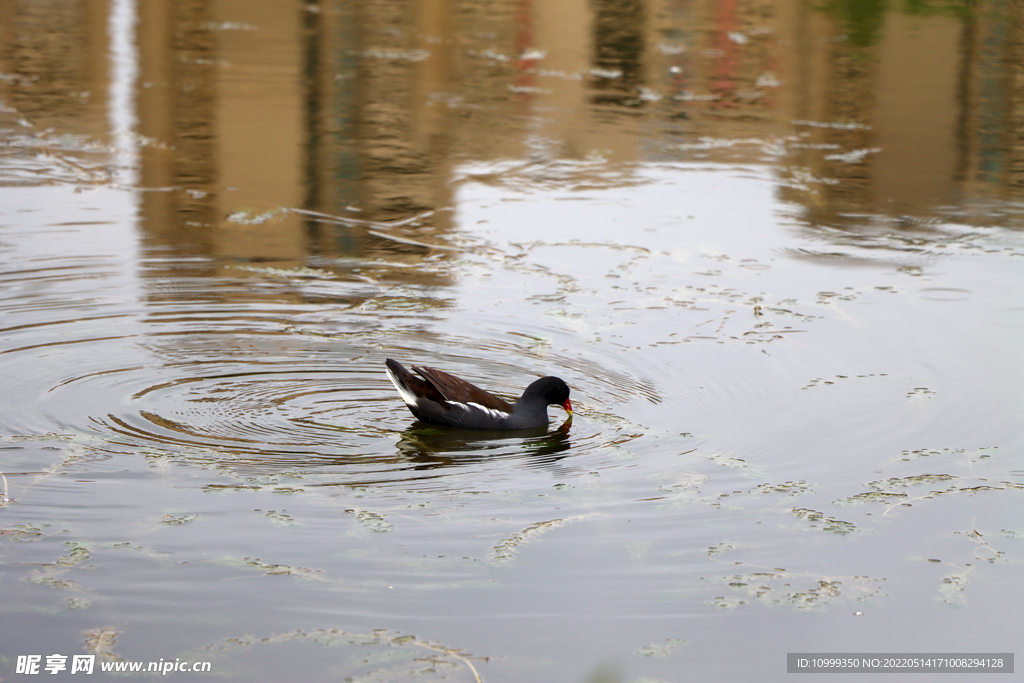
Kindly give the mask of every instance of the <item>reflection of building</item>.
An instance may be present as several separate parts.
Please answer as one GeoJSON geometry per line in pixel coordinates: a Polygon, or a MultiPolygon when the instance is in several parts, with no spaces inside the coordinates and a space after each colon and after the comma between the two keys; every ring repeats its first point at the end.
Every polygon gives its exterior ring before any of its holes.
{"type": "Polygon", "coordinates": [[[137,85],[138,133],[146,143],[143,147],[139,180],[144,187],[162,189],[143,193],[140,217],[147,242],[153,246],[166,246],[200,255],[215,252],[214,239],[209,228],[218,222],[219,168],[217,162],[217,101],[214,62],[216,50],[212,35],[203,27],[211,21],[211,9],[205,0],[178,2],[160,0],[140,3],[137,43],[140,61],[140,81],[137,85]]]}
{"type": "Polygon", "coordinates": [[[36,130],[68,128],[106,143],[108,129],[106,93],[109,65],[107,54],[107,2],[98,0],[56,0],[49,2],[34,2],[30,0],[0,0],[0,101],[28,120],[36,130]]]}
{"type": "Polygon", "coordinates": [[[1024,185],[1024,147],[1021,143],[1024,127],[1024,57],[1020,48],[1024,26],[1024,11],[1019,3],[1002,0],[989,0],[978,4],[977,11],[966,16],[963,26],[961,65],[962,79],[958,90],[959,115],[957,180],[964,196],[975,198],[1006,198],[1019,197],[1019,191],[1024,185]]]}
{"type": "MultiPolygon", "coordinates": [[[[1017,149],[1020,9],[1006,0],[985,0],[970,13],[906,16],[868,0],[553,0],[549,2],[458,0],[323,2],[300,5],[223,0],[149,0],[137,3],[140,68],[137,97],[143,185],[164,190],[141,195],[145,239],[192,253],[302,263],[310,253],[366,250],[381,246],[362,229],[328,226],[291,216],[269,220],[225,221],[238,208],[255,214],[280,207],[299,207],[379,221],[452,205],[452,175],[471,162],[484,173],[494,161],[521,160],[540,170],[551,160],[700,160],[777,164],[784,198],[805,206],[810,220],[832,221],[837,213],[918,213],[963,196],[990,196],[1018,188],[1022,153],[1017,149]],[[785,139],[782,155],[766,155],[766,143],[785,139]]],[[[0,0],[6,21],[0,22],[0,92],[10,106],[43,125],[74,126],[101,139],[108,125],[102,93],[107,86],[106,2],[0,0]]],[[[426,228],[449,231],[452,213],[440,211],[426,228]]]]}

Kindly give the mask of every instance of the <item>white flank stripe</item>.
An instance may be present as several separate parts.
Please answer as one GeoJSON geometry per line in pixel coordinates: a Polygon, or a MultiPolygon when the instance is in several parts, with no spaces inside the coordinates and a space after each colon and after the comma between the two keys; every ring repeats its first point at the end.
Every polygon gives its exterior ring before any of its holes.
{"type": "Polygon", "coordinates": [[[479,410],[493,417],[501,419],[509,417],[509,413],[495,409],[489,408],[477,403],[473,402],[462,403],[460,402],[446,401],[451,405],[457,406],[465,410],[470,410],[471,407],[479,410]]]}

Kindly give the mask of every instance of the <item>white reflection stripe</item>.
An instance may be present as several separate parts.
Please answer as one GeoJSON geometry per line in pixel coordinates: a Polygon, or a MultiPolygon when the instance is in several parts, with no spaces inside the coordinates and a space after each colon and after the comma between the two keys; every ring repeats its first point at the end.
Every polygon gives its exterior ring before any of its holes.
{"type": "Polygon", "coordinates": [[[138,76],[138,51],[136,42],[137,0],[113,0],[108,21],[111,68],[109,94],[109,118],[115,153],[119,163],[123,186],[134,187],[137,181],[138,155],[137,118],[135,104],[135,86],[138,76]]]}

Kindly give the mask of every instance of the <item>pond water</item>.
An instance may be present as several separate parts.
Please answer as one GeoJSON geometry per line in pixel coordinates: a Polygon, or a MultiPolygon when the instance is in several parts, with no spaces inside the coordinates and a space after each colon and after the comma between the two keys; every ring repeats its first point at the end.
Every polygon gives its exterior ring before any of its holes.
{"type": "Polygon", "coordinates": [[[787,652],[1009,653],[1018,644],[1024,555],[1024,360],[1024,181],[1018,141],[1021,9],[996,3],[730,2],[318,2],[10,0],[0,7],[0,670],[13,679],[24,655],[67,655],[112,662],[210,662],[210,675],[248,681],[583,681],[784,680],[787,652]],[[515,396],[538,375],[558,374],[572,387],[573,421],[552,407],[547,435],[456,432],[416,424],[383,372],[385,357],[445,369],[503,396],[515,396]]]}

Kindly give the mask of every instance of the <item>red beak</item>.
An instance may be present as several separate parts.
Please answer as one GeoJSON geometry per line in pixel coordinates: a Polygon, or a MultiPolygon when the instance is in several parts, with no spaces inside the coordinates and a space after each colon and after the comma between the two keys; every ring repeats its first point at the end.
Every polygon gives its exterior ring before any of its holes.
{"type": "Polygon", "coordinates": [[[569,399],[566,399],[562,406],[570,416],[572,415],[573,411],[571,403],[569,399]]]}

